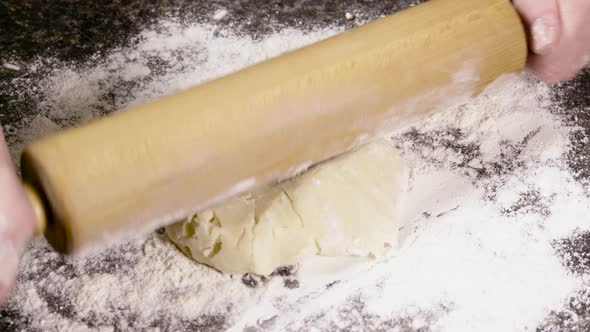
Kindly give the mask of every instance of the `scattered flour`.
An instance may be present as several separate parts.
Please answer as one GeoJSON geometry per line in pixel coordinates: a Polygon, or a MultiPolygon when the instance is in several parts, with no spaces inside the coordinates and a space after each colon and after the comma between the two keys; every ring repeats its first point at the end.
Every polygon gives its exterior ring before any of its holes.
{"type": "Polygon", "coordinates": [[[213,15],[213,19],[216,20],[220,20],[227,16],[228,12],[226,9],[220,9],[216,11],[215,11],[213,15]]]}
{"type": "MultiPolygon", "coordinates": [[[[536,329],[552,310],[558,310],[584,281],[563,264],[552,244],[576,232],[590,230],[590,202],[583,187],[575,181],[563,158],[569,147],[569,129],[553,113],[549,87],[523,76],[508,76],[499,80],[471,102],[442,112],[393,134],[392,143],[399,147],[413,169],[411,190],[404,212],[408,220],[403,248],[385,259],[349,267],[330,274],[310,275],[306,266],[278,269],[273,276],[223,275],[186,259],[160,232],[81,257],[62,257],[53,252],[42,238],[34,240],[22,259],[18,281],[9,309],[20,314],[13,322],[24,329],[50,331],[176,330],[295,331],[323,330],[462,331],[523,331],[536,329]]],[[[208,25],[181,25],[168,20],[141,33],[131,46],[81,64],[51,62],[23,64],[21,70],[32,72],[49,65],[49,73],[39,81],[31,81],[23,97],[35,101],[39,113],[23,120],[9,135],[12,151],[17,157],[23,144],[42,134],[180,90],[340,31],[339,27],[308,32],[288,30],[256,40],[208,25]]]]}
{"type": "Polygon", "coordinates": [[[11,63],[3,63],[3,67],[7,68],[8,69],[16,71],[20,70],[20,67],[11,63]]]}

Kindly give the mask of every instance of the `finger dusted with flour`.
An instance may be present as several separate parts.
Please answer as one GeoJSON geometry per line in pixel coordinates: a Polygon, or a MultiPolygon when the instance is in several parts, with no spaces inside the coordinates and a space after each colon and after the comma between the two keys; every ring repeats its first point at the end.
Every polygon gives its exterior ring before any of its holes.
{"type": "Polygon", "coordinates": [[[17,176],[8,151],[3,135],[0,130],[0,303],[4,301],[8,296],[17,272],[18,263],[18,259],[33,231],[34,217],[32,210],[27,200],[23,189],[17,176]]]}
{"type": "Polygon", "coordinates": [[[577,72],[590,63],[590,29],[588,25],[590,18],[590,1],[584,0],[514,0],[514,4],[520,13],[529,30],[529,48],[531,52],[528,63],[528,70],[542,80],[552,83],[572,78],[577,72]]]}

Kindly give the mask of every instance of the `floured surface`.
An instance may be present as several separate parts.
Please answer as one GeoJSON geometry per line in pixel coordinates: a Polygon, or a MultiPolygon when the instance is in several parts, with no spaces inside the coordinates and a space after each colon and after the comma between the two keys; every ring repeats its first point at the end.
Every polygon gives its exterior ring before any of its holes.
{"type": "MultiPolygon", "coordinates": [[[[86,257],[64,258],[52,252],[41,238],[34,241],[23,258],[17,287],[8,308],[0,311],[1,330],[57,331],[174,330],[300,331],[317,330],[480,331],[584,331],[587,326],[589,298],[586,283],[589,273],[590,205],[583,169],[574,167],[585,162],[577,157],[588,143],[584,128],[569,127],[573,113],[588,117],[589,107],[581,101],[555,102],[551,89],[526,77],[509,77],[497,82],[475,101],[434,116],[392,135],[392,141],[402,152],[404,158],[414,169],[405,217],[411,222],[402,230],[408,238],[399,252],[376,262],[347,265],[332,261],[316,263],[330,271],[319,276],[310,274],[316,267],[282,268],[266,279],[253,275],[224,275],[186,259],[160,232],[86,257]]],[[[288,30],[256,40],[206,25],[181,25],[166,20],[142,33],[130,46],[90,59],[79,65],[42,59],[32,62],[6,61],[28,74],[12,81],[7,93],[16,102],[23,100],[35,105],[37,112],[19,123],[3,124],[16,158],[23,143],[43,134],[123,107],[155,98],[337,32],[340,28],[316,30],[310,33],[288,30]]]]}

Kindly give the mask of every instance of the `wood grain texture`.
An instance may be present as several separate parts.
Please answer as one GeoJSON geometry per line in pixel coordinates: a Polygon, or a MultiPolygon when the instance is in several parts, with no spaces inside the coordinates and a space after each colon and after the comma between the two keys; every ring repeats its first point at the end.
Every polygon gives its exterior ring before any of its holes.
{"type": "Polygon", "coordinates": [[[33,143],[24,150],[22,162],[24,180],[39,192],[48,220],[46,236],[57,250],[68,253],[76,251],[88,244],[109,238],[114,232],[155,227],[192,211],[208,207],[223,198],[286,176],[297,166],[322,161],[346,151],[382,133],[429,113],[459,96],[474,93],[503,73],[523,70],[527,52],[525,34],[518,15],[507,0],[433,0],[423,4],[312,45],[147,105],[136,107],[79,127],[66,130],[33,143]]]}

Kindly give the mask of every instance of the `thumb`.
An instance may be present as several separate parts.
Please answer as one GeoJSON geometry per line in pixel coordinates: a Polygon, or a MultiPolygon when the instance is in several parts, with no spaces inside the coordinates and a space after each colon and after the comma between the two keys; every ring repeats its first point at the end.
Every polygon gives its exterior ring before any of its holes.
{"type": "Polygon", "coordinates": [[[25,195],[24,190],[15,172],[0,126],[0,303],[6,299],[15,279],[17,271],[19,257],[25,247],[27,242],[32,235],[34,226],[34,215],[31,207],[25,195]]]}
{"type": "Polygon", "coordinates": [[[529,47],[532,52],[539,55],[544,55],[550,53],[558,43],[561,32],[561,20],[558,0],[515,0],[512,2],[529,28],[529,47]]]}

